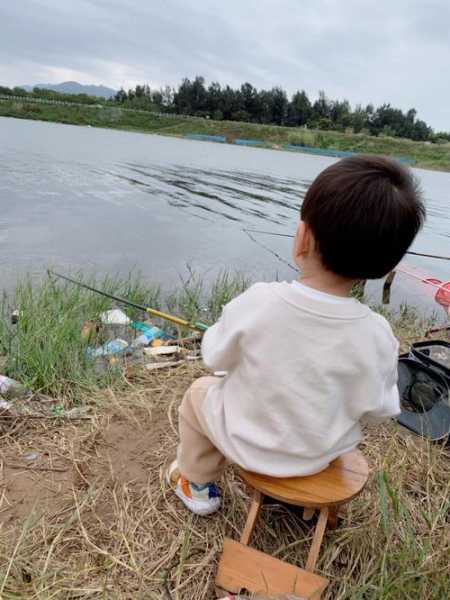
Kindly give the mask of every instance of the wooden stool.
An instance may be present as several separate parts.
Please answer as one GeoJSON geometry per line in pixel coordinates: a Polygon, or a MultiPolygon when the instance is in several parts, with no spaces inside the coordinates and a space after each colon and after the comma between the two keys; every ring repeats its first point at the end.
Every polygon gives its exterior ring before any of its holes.
{"type": "Polygon", "coordinates": [[[367,462],[361,452],[355,450],[336,459],[323,471],[314,475],[281,479],[240,470],[241,477],[254,491],[246,523],[239,543],[231,540],[225,540],[224,552],[220,562],[216,583],[219,587],[232,592],[238,592],[240,587],[246,587],[250,592],[285,593],[294,591],[288,579],[295,582],[295,589],[299,596],[318,599],[328,581],[313,574],[326,528],[334,529],[337,525],[337,509],[356,497],[363,489],[367,481],[369,471],[367,462]],[[305,520],[310,520],[318,509],[319,515],[306,564],[306,571],[275,559],[248,547],[265,496],[290,504],[303,507],[305,520]],[[264,590],[260,588],[262,578],[269,589],[264,590]],[[239,554],[240,560],[235,563],[239,554]]]}

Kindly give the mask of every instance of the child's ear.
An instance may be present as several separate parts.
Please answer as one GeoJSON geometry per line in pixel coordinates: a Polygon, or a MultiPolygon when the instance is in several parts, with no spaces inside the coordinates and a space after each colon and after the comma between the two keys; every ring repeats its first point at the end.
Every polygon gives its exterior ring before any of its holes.
{"type": "Polygon", "coordinates": [[[308,254],[311,248],[312,238],[310,229],[304,221],[300,221],[297,230],[294,243],[294,257],[304,256],[308,254]]]}

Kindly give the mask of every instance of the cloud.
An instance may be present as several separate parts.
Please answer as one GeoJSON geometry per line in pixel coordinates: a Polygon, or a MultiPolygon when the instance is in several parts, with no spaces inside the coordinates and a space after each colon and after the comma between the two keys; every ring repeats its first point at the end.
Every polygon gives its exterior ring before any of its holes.
{"type": "Polygon", "coordinates": [[[437,129],[450,130],[450,106],[446,101],[450,88],[446,70],[450,57],[450,38],[448,31],[450,4],[445,0],[432,0],[426,3],[415,0],[380,0],[376,3],[362,0],[210,0],[206,3],[182,0],[76,0],[17,0],[1,3],[0,16],[3,25],[0,40],[0,82],[8,85],[74,79],[87,83],[102,83],[116,88],[146,82],[154,86],[175,85],[185,76],[204,75],[208,81],[214,80],[235,85],[247,80],[259,87],[283,86],[290,92],[303,87],[313,97],[322,88],[332,97],[347,98],[353,103],[388,102],[405,109],[415,106],[420,116],[437,129]]]}

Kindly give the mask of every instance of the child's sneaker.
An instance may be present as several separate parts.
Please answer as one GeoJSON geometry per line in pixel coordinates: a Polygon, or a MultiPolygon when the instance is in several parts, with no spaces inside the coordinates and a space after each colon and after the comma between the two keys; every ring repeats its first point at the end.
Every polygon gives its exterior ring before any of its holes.
{"type": "Polygon", "coordinates": [[[166,479],[168,484],[173,487],[176,494],[190,511],[198,515],[203,516],[209,515],[217,511],[221,505],[221,496],[218,487],[212,482],[201,485],[198,485],[189,481],[181,475],[178,468],[176,459],[170,466],[166,473],[166,479]]]}

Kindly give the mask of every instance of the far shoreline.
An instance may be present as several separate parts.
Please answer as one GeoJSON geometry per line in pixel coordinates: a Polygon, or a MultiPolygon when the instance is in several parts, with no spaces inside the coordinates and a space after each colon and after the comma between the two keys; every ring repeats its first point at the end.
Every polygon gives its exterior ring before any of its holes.
{"type": "Polygon", "coordinates": [[[216,121],[209,119],[170,114],[166,115],[140,111],[126,111],[113,107],[97,107],[78,105],[52,105],[0,100],[0,117],[4,117],[114,130],[148,134],[155,134],[194,141],[206,141],[288,152],[306,153],[311,155],[337,158],[355,153],[381,154],[399,159],[414,168],[445,172],[450,172],[450,144],[431,144],[392,137],[325,131],[233,121],[216,121]]]}

